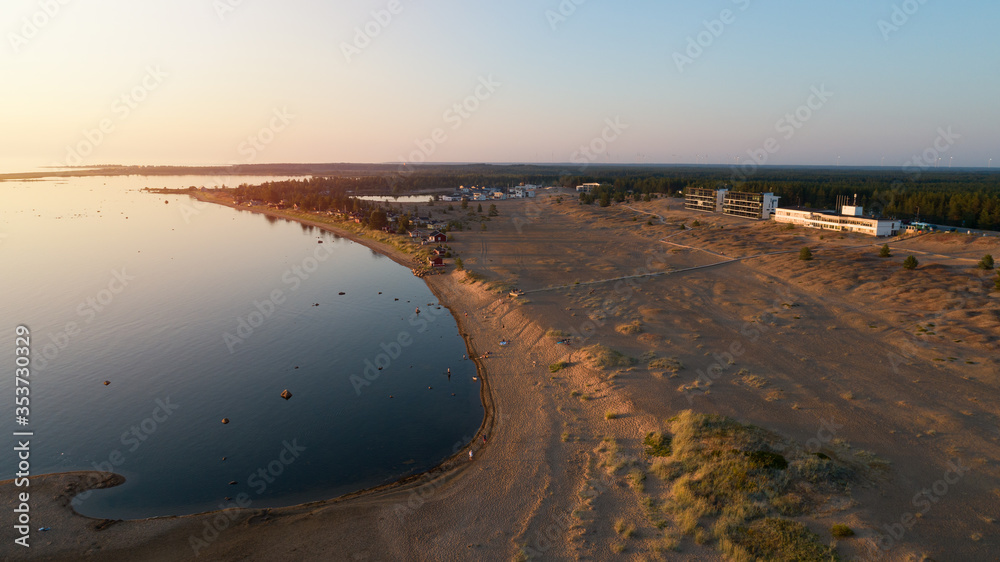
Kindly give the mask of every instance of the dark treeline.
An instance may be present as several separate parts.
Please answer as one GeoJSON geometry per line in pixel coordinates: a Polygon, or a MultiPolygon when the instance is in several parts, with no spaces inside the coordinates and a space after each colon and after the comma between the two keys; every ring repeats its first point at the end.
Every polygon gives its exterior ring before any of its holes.
{"type": "Polygon", "coordinates": [[[1000,230],[1000,173],[989,171],[924,172],[918,176],[898,171],[889,172],[878,169],[826,169],[772,168],[760,169],[750,177],[744,177],[730,169],[704,168],[647,174],[618,171],[609,174],[597,173],[587,176],[569,176],[561,178],[560,185],[568,187],[590,182],[602,183],[602,187],[584,201],[622,201],[625,195],[667,194],[678,197],[685,187],[729,188],[737,191],[772,192],[781,197],[780,206],[800,206],[834,210],[839,196],[845,196],[863,206],[869,214],[972,228],[1000,230]]]}
{"type": "Polygon", "coordinates": [[[677,197],[687,187],[728,187],[737,191],[772,192],[781,197],[781,205],[834,209],[838,196],[845,196],[863,206],[869,214],[972,228],[1000,230],[1000,173],[992,170],[927,170],[917,174],[894,169],[872,168],[807,168],[763,167],[745,175],[733,167],[679,166],[590,166],[574,170],[558,165],[345,165],[329,174],[308,179],[239,187],[240,194],[245,197],[274,203],[282,200],[315,210],[351,209],[350,195],[404,195],[422,191],[449,191],[461,185],[470,186],[502,187],[528,183],[551,186],[573,187],[582,183],[601,183],[602,187],[586,200],[607,203],[656,194],[677,197]]]}

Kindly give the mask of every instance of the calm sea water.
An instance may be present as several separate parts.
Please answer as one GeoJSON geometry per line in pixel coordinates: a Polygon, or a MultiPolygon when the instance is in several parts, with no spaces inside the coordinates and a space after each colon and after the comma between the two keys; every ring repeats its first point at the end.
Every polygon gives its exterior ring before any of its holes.
{"type": "MultiPolygon", "coordinates": [[[[5,408],[8,445],[14,447],[13,431],[31,430],[31,474],[100,468],[125,475],[125,485],[79,497],[75,509],[92,517],[125,518],[186,514],[216,509],[241,496],[254,507],[271,507],[323,499],[392,481],[433,466],[470,440],[484,417],[474,363],[463,358],[466,351],[453,317],[408,269],[360,245],[308,227],[222,207],[195,203],[187,197],[139,193],[142,187],[182,187],[215,184],[213,177],[131,177],[0,183],[0,317],[2,321],[0,360],[4,372],[13,372],[16,325],[31,328],[30,422],[26,428],[16,424],[13,408],[5,408]]],[[[0,400],[15,402],[14,380],[0,378],[0,400]]],[[[0,469],[11,478],[16,470],[13,455],[2,455],[0,469]]],[[[275,178],[239,178],[251,182],[275,178]]]]}

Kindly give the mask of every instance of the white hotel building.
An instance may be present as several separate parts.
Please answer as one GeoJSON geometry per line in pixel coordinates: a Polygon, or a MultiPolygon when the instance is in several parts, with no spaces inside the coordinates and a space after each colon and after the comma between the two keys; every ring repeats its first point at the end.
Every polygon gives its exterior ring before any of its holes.
{"type": "Polygon", "coordinates": [[[862,207],[854,206],[843,206],[841,214],[831,211],[797,207],[779,208],[775,211],[774,220],[779,223],[785,223],[826,230],[861,233],[873,236],[895,236],[901,231],[901,221],[894,219],[882,219],[864,216],[862,207]]]}

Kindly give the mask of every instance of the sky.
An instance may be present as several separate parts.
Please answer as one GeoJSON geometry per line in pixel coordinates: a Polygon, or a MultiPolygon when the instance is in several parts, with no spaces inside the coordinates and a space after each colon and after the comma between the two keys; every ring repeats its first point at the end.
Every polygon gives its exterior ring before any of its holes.
{"type": "Polygon", "coordinates": [[[0,19],[1,172],[51,165],[152,164],[188,165],[287,162],[412,162],[734,163],[751,159],[770,165],[905,165],[916,156],[954,167],[1000,165],[1000,43],[993,28],[1000,19],[1000,3],[986,0],[712,0],[708,1],[514,0],[366,0],[330,2],[315,0],[173,0],[167,3],[126,0],[5,0],[0,19]]]}

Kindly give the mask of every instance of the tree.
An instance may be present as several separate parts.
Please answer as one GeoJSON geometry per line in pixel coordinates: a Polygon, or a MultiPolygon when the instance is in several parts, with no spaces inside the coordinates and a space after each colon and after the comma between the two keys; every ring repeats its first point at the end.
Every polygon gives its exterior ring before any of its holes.
{"type": "Polygon", "coordinates": [[[985,270],[989,270],[994,268],[994,257],[990,254],[985,254],[978,264],[978,268],[985,270]]]}
{"type": "Polygon", "coordinates": [[[1000,271],[997,271],[997,276],[995,280],[995,290],[1000,291],[1000,271]]]}
{"type": "Polygon", "coordinates": [[[494,216],[498,216],[499,214],[498,210],[495,204],[491,204],[489,208],[488,215],[492,217],[494,216]]]}
{"type": "Polygon", "coordinates": [[[464,265],[463,261],[460,257],[456,257],[454,261],[456,269],[456,270],[460,271],[464,270],[464,265]]]}
{"type": "Polygon", "coordinates": [[[803,247],[800,251],[799,255],[799,259],[803,261],[809,261],[813,259],[812,253],[809,247],[803,247]]]}
{"type": "Polygon", "coordinates": [[[483,212],[483,208],[480,202],[477,207],[477,211],[478,213],[482,213],[483,212]]]}
{"type": "Polygon", "coordinates": [[[385,211],[381,209],[377,209],[371,213],[368,220],[369,227],[372,229],[377,230],[384,228],[388,223],[387,215],[385,211]]]}
{"type": "Polygon", "coordinates": [[[884,244],[881,248],[879,252],[879,256],[883,258],[887,258],[892,256],[890,255],[892,255],[889,247],[888,244],[884,244]]]}
{"type": "Polygon", "coordinates": [[[461,207],[463,210],[468,208],[469,201],[468,200],[468,199],[463,197],[461,201],[461,207]]]}
{"type": "Polygon", "coordinates": [[[904,269],[911,270],[916,269],[919,263],[917,259],[911,255],[904,260],[903,265],[904,269]]]}
{"type": "Polygon", "coordinates": [[[399,216],[398,223],[398,228],[397,232],[400,234],[404,234],[408,232],[410,228],[410,221],[408,215],[404,214],[399,216]]]}

